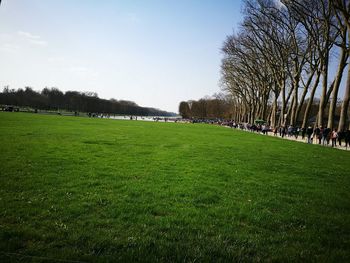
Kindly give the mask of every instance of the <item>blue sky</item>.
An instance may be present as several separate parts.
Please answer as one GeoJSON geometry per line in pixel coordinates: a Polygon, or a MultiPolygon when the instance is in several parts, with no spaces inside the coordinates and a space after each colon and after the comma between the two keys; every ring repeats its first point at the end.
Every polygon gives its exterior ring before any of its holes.
{"type": "Polygon", "coordinates": [[[227,35],[231,34],[241,19],[241,0],[182,0],[178,1],[122,0],[3,0],[0,9],[0,88],[7,84],[12,88],[22,88],[27,85],[39,90],[45,87],[57,87],[62,90],[95,91],[103,98],[111,98],[131,100],[142,106],[148,106],[176,112],[180,101],[200,98],[220,91],[218,84],[220,76],[221,46],[227,35]]]}
{"type": "MultiPolygon", "coordinates": [[[[0,9],[0,89],[6,85],[16,89],[30,86],[39,91],[45,87],[56,87],[64,91],[72,90],[97,92],[101,98],[131,100],[142,106],[154,107],[169,111],[177,112],[180,101],[200,98],[220,91],[219,85],[221,56],[220,49],[225,38],[237,28],[241,18],[242,0],[80,0],[3,0],[0,9]]],[[[331,63],[329,83],[333,80],[337,65],[336,54],[331,63]]],[[[339,95],[343,97],[346,74],[344,74],[339,95]]],[[[321,94],[319,89],[315,95],[321,94]]]]}

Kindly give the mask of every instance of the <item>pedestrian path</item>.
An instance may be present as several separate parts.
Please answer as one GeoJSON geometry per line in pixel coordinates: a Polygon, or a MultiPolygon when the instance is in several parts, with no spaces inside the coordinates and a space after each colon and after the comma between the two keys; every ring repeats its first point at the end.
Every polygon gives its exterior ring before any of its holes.
{"type": "MultiPolygon", "coordinates": [[[[266,135],[273,137],[281,139],[285,139],[289,140],[303,143],[307,143],[307,138],[306,136],[303,140],[301,136],[298,136],[298,138],[295,138],[295,136],[289,136],[287,135],[282,138],[282,137],[278,135],[276,137],[273,132],[268,132],[268,134],[266,135]]],[[[312,143],[313,144],[320,145],[320,146],[332,148],[341,150],[345,150],[350,151],[350,147],[347,147],[347,148],[344,146],[345,142],[343,141],[341,146],[338,145],[338,141],[337,140],[337,145],[336,147],[332,147],[331,140],[329,145],[326,145],[318,144],[318,142],[317,138],[313,138],[312,143]]],[[[244,131],[261,135],[262,136],[267,136],[259,132],[252,132],[248,130],[242,130],[244,131]]],[[[229,128],[231,127],[225,126],[229,128]]],[[[237,129],[240,130],[242,129],[237,129]]]]}

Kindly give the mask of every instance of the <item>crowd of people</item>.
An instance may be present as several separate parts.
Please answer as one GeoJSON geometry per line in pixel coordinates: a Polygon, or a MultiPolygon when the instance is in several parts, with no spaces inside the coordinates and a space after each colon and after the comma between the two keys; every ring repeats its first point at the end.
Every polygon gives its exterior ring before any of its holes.
{"type": "Polygon", "coordinates": [[[342,131],[337,131],[337,129],[331,129],[327,127],[320,127],[316,126],[314,129],[311,125],[306,128],[295,128],[290,126],[287,128],[283,127],[275,128],[274,131],[274,135],[277,135],[277,132],[281,137],[288,136],[294,136],[297,140],[299,135],[304,139],[310,144],[315,142],[321,145],[325,145],[327,146],[331,145],[333,147],[337,147],[337,145],[342,146],[348,147],[350,142],[350,130],[342,131]],[[343,141],[345,144],[344,146],[343,141]]]}
{"type": "Polygon", "coordinates": [[[337,131],[336,129],[332,129],[325,127],[319,127],[317,126],[314,128],[311,126],[304,128],[289,126],[281,126],[273,128],[265,124],[257,124],[241,123],[237,123],[233,121],[222,121],[217,124],[224,125],[229,126],[229,127],[268,135],[269,133],[273,133],[274,136],[278,136],[282,138],[286,137],[298,139],[299,137],[303,140],[310,144],[314,143],[326,146],[336,147],[339,146],[350,147],[350,129],[342,131],[337,131]]]}

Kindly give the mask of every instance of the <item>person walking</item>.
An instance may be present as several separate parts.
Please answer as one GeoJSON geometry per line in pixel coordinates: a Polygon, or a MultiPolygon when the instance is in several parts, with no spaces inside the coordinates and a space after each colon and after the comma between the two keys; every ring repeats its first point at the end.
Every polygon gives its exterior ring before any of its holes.
{"type": "Polygon", "coordinates": [[[314,136],[318,141],[319,139],[320,129],[317,125],[314,131],[314,136]]]}
{"type": "Polygon", "coordinates": [[[345,132],[344,136],[345,142],[345,146],[347,150],[348,146],[350,147],[350,129],[349,129],[345,132]]]}
{"type": "Polygon", "coordinates": [[[310,126],[309,126],[306,131],[307,137],[307,142],[308,144],[312,144],[312,136],[314,132],[312,127],[310,126]]]}
{"type": "Polygon", "coordinates": [[[326,131],[327,135],[327,139],[326,137],[327,145],[328,146],[330,144],[332,132],[331,128],[327,128],[327,133],[326,131]]]}
{"type": "Polygon", "coordinates": [[[306,128],[304,127],[302,127],[301,130],[302,140],[304,140],[306,132],[306,128]]]}
{"type": "Polygon", "coordinates": [[[327,145],[329,144],[330,133],[330,131],[331,133],[330,128],[324,128],[323,132],[322,133],[322,144],[324,145],[328,144],[327,145]]]}
{"type": "Polygon", "coordinates": [[[284,126],[282,126],[282,137],[283,139],[286,134],[286,127],[284,126]]]}
{"type": "Polygon", "coordinates": [[[294,135],[296,140],[297,140],[300,132],[300,128],[298,127],[297,126],[294,130],[294,135]]]}
{"type": "Polygon", "coordinates": [[[331,133],[330,138],[331,136],[332,143],[332,147],[336,147],[336,142],[338,135],[338,134],[336,129],[334,129],[331,133]]]}
{"type": "Polygon", "coordinates": [[[319,135],[317,136],[318,142],[318,144],[321,144],[322,139],[323,135],[323,131],[324,131],[323,127],[321,125],[319,135]]]}
{"type": "Polygon", "coordinates": [[[342,141],[345,135],[345,131],[344,130],[342,131],[338,131],[338,138],[337,138],[339,146],[342,146],[342,141]]]}

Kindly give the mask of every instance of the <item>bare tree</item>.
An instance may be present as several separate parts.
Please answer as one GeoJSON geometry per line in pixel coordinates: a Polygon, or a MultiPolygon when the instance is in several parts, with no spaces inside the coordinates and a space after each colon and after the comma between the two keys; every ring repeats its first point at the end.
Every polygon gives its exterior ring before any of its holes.
{"type": "MultiPolygon", "coordinates": [[[[329,0],[284,0],[282,5],[277,5],[275,0],[246,0],[244,8],[244,18],[238,33],[228,37],[224,44],[222,49],[224,56],[222,63],[222,85],[224,90],[228,91],[234,103],[239,104],[234,108],[242,118],[252,123],[256,117],[270,120],[271,125],[297,125],[301,114],[303,128],[307,125],[314,102],[316,92],[319,87],[321,95],[319,99],[317,121],[322,126],[325,118],[325,110],[329,100],[331,100],[328,118],[328,125],[333,127],[334,115],[342,74],[349,56],[346,32],[348,32],[349,14],[349,0],[338,0],[333,2],[329,0]],[[336,47],[340,47],[342,51],[340,55],[338,71],[333,81],[329,84],[329,66],[331,54],[336,47]]],[[[343,118],[345,118],[349,102],[349,92],[347,88],[342,109],[343,118]]]]}
{"type": "MultiPolygon", "coordinates": [[[[334,43],[340,50],[340,56],[338,60],[338,69],[332,84],[333,84],[331,95],[331,100],[329,110],[327,127],[332,129],[334,124],[335,111],[338,97],[339,88],[343,74],[343,72],[346,66],[346,62],[349,56],[347,41],[347,32],[348,28],[347,27],[346,22],[341,14],[341,11],[338,10],[336,1],[331,1],[331,6],[333,10],[335,21],[333,21],[332,26],[336,32],[340,32],[339,33],[338,37],[334,43]]],[[[346,3],[341,1],[338,3],[346,3]]]]}
{"type": "MultiPolygon", "coordinates": [[[[345,41],[345,46],[342,46],[342,52],[345,52],[348,58],[347,61],[349,60],[350,52],[349,42],[350,40],[350,0],[333,0],[332,4],[334,8],[337,15],[337,18],[343,29],[346,25],[347,33],[347,38],[345,37],[346,43],[345,41]]],[[[349,105],[350,97],[350,67],[348,64],[347,80],[345,88],[345,92],[341,108],[340,117],[338,128],[339,131],[343,131],[345,129],[345,125],[347,120],[347,114],[349,105]]]]}

